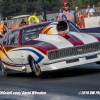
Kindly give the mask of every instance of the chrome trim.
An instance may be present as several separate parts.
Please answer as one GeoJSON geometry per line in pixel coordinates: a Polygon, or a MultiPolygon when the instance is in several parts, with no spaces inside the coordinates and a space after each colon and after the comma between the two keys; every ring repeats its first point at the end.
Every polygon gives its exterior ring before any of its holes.
{"type": "Polygon", "coordinates": [[[44,62],[43,65],[47,65],[55,63],[64,61],[69,60],[80,58],[91,56],[95,55],[100,54],[100,52],[95,52],[97,53],[93,52],[91,53],[93,54],[87,54],[78,56],[72,57],[61,59],[56,60],[47,62],[44,62]]]}

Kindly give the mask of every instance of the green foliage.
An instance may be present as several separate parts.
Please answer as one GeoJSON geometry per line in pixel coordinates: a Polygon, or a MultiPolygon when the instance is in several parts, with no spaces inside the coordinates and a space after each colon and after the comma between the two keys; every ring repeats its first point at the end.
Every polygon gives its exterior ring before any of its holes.
{"type": "MultiPolygon", "coordinates": [[[[38,12],[43,12],[43,7],[42,0],[0,0],[0,11],[2,12],[3,16],[10,16],[14,15],[27,14],[31,14],[37,11],[38,12]]],[[[51,11],[58,10],[62,8],[63,2],[67,1],[68,2],[70,3],[70,7],[73,8],[77,7],[75,6],[82,7],[89,5],[96,4],[98,4],[96,3],[100,4],[100,0],[44,0],[45,2],[46,9],[47,11],[51,11]]]]}
{"type": "Polygon", "coordinates": [[[39,0],[35,1],[35,7],[36,11],[42,11],[42,0],[39,0]]]}

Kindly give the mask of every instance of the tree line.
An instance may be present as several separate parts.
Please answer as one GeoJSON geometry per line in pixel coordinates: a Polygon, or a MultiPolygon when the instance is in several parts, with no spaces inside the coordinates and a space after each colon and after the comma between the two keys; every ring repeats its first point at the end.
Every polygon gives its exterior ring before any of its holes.
{"type": "MultiPolygon", "coordinates": [[[[11,16],[15,15],[28,14],[33,14],[35,12],[43,12],[42,0],[0,0],[0,12],[1,12],[3,16],[11,16]]],[[[96,3],[100,4],[100,0],[43,0],[45,1],[46,9],[47,11],[51,11],[58,10],[62,8],[63,2],[68,1],[70,5],[71,8],[75,8],[76,6],[81,7],[88,6],[86,5],[98,4],[96,3]]]]}

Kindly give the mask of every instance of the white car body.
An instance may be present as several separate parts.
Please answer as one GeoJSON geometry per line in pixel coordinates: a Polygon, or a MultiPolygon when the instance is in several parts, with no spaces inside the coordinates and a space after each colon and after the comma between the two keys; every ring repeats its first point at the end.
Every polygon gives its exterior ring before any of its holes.
{"type": "MultiPolygon", "coordinates": [[[[32,72],[28,58],[30,57],[30,56],[34,58],[34,59],[40,67],[41,71],[42,72],[47,71],[51,71],[66,68],[74,66],[79,65],[100,61],[100,34],[98,33],[88,33],[90,34],[80,32],[80,31],[77,27],[72,24],[72,25],[76,30],[78,32],[70,31],[70,26],[66,26],[65,28],[64,24],[67,22],[63,21],[57,21],[59,22],[54,22],[50,24],[42,30],[42,34],[39,34],[39,36],[33,39],[30,37],[31,38],[26,37],[25,43],[21,43],[20,39],[23,40],[22,38],[29,34],[27,34],[24,36],[24,31],[27,32],[29,32],[29,30],[26,31],[26,29],[32,28],[32,24],[31,26],[25,26],[12,31],[13,32],[18,31],[18,39],[19,37],[18,44],[16,45],[6,45],[4,44],[8,42],[6,40],[7,36],[11,33],[9,33],[1,40],[0,45],[0,57],[3,63],[4,67],[5,68],[12,69],[18,71],[22,71],[28,72],[26,73],[32,72]],[[23,34],[23,36],[21,39],[21,35],[19,34],[23,34]],[[64,28],[66,29],[62,28],[61,27],[62,24],[64,28]],[[58,30],[57,28],[58,26],[58,30]],[[23,33],[20,33],[21,32],[23,33]]],[[[71,23],[69,24],[65,24],[67,25],[71,25],[71,23]]],[[[36,25],[38,25],[37,23],[36,25]]],[[[33,26],[35,26],[34,24],[33,26]]],[[[41,24],[40,25],[41,27],[41,24]]]]}

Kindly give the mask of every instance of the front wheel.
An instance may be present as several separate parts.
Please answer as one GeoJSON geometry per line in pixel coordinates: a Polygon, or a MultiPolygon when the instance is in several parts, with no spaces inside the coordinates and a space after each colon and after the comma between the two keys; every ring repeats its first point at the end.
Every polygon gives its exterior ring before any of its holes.
{"type": "Polygon", "coordinates": [[[100,65],[100,61],[99,61],[97,62],[95,63],[99,65],[100,65]]]}
{"type": "Polygon", "coordinates": [[[41,77],[42,75],[42,73],[40,67],[36,61],[32,58],[31,61],[31,68],[33,72],[34,72],[37,77],[41,77]]]}

